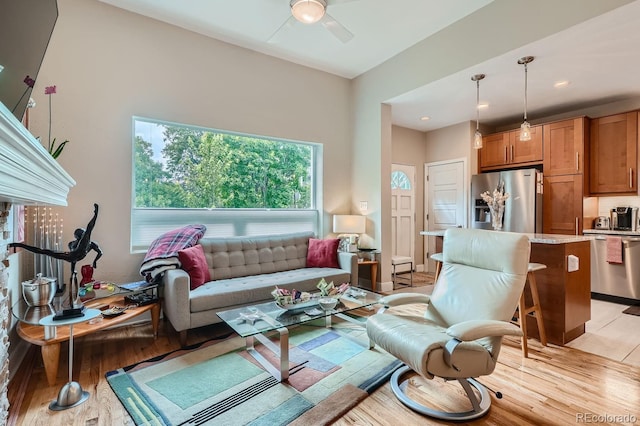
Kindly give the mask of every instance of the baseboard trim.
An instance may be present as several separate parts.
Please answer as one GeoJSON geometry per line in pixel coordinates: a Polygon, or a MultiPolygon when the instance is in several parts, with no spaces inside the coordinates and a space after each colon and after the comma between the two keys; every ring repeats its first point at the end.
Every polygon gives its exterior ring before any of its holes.
{"type": "Polygon", "coordinates": [[[393,290],[393,282],[389,281],[387,282],[381,282],[380,285],[380,291],[385,293],[392,292],[393,290]]]}
{"type": "Polygon", "coordinates": [[[10,365],[9,372],[9,380],[11,381],[25,359],[30,348],[31,344],[23,340],[15,333],[15,337],[10,338],[9,365],[10,365]]]}

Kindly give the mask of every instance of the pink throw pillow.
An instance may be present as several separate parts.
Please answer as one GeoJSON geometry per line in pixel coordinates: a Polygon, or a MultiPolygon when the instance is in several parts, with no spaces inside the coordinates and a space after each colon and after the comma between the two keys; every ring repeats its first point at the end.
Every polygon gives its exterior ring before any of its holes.
{"type": "Polygon", "coordinates": [[[193,290],[210,280],[210,274],[202,246],[200,244],[178,251],[178,258],[181,264],[181,268],[189,274],[190,280],[190,289],[193,290]]]}
{"type": "Polygon", "coordinates": [[[340,239],[318,239],[310,238],[309,241],[306,266],[309,267],[322,267],[339,268],[337,249],[338,249],[340,239]]]}

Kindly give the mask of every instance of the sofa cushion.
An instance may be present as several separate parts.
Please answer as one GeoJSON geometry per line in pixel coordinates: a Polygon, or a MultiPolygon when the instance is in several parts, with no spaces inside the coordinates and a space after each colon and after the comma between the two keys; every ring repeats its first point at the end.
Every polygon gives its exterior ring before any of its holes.
{"type": "Polygon", "coordinates": [[[308,246],[306,267],[318,267],[339,268],[337,251],[340,240],[338,239],[328,239],[320,240],[322,239],[309,238],[309,248],[308,246]]]}
{"type": "Polygon", "coordinates": [[[267,236],[202,238],[199,242],[203,247],[209,266],[212,280],[217,280],[270,273],[295,269],[304,268],[306,263],[307,251],[309,238],[313,237],[313,233],[309,232],[267,236]]]}
{"type": "Polygon", "coordinates": [[[235,306],[273,300],[271,293],[276,286],[290,290],[294,289],[310,292],[318,292],[317,285],[322,277],[328,282],[333,281],[336,286],[350,280],[350,273],[344,269],[326,268],[303,268],[299,269],[277,272],[269,274],[264,274],[211,281],[206,283],[194,291],[190,292],[190,309],[191,313],[212,310],[223,310],[230,309],[235,306]]]}
{"type": "Polygon", "coordinates": [[[190,289],[193,290],[197,288],[206,282],[210,281],[210,274],[202,246],[198,244],[192,247],[178,251],[178,257],[181,264],[181,269],[185,270],[189,275],[190,279],[190,289]]]}

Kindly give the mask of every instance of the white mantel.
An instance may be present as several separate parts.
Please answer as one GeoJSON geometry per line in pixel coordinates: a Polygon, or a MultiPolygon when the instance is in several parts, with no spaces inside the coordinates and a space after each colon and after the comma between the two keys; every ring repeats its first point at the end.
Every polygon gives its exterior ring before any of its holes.
{"type": "MultiPolygon", "coordinates": [[[[68,192],[75,182],[71,177],[8,109],[0,101],[0,202],[9,202],[13,204],[32,205],[41,205],[41,204],[66,206],[68,192]]],[[[7,287],[4,281],[6,269],[4,264],[0,262],[0,339],[3,343],[0,352],[0,424],[5,424],[8,416],[9,402],[7,397],[9,377],[9,343],[8,324],[10,324],[10,301],[7,287]]],[[[0,234],[0,260],[4,260],[7,252],[5,241],[0,234]]]]}
{"type": "Polygon", "coordinates": [[[0,201],[6,201],[16,204],[28,205],[41,204],[66,206],[68,192],[75,182],[72,178],[9,110],[0,101],[0,201]]]}

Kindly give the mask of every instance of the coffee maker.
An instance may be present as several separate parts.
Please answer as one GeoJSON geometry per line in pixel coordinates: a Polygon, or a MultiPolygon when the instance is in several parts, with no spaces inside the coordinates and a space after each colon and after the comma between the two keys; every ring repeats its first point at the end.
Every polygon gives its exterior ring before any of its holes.
{"type": "Polygon", "coordinates": [[[637,221],[638,207],[616,207],[611,209],[610,218],[611,227],[613,230],[630,231],[637,231],[637,221]]]}

